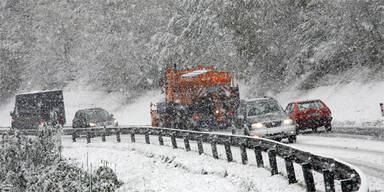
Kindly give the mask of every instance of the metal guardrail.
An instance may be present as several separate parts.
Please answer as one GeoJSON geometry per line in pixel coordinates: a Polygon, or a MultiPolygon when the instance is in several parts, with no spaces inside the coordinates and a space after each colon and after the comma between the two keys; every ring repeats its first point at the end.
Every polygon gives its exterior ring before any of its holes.
{"type": "Polygon", "coordinates": [[[164,145],[163,137],[170,137],[173,148],[178,148],[176,138],[183,139],[186,151],[191,150],[189,141],[196,141],[197,143],[199,154],[204,153],[203,142],[211,144],[213,158],[218,159],[217,145],[224,145],[228,162],[233,161],[231,147],[240,147],[242,163],[247,164],[248,160],[247,149],[254,150],[257,164],[258,167],[264,167],[262,152],[267,152],[272,175],[278,174],[276,155],[284,159],[287,172],[288,182],[289,184],[297,182],[294,169],[293,162],[302,166],[304,181],[306,185],[307,191],[316,191],[313,174],[313,170],[323,175],[324,179],[325,192],[331,192],[335,191],[335,181],[340,181],[341,185],[341,191],[346,192],[353,191],[368,192],[368,185],[364,175],[360,170],[344,162],[331,158],[321,156],[297,149],[288,145],[270,140],[261,138],[256,138],[245,136],[193,131],[174,129],[151,127],[141,127],[135,126],[133,127],[105,128],[62,129],[65,135],[72,135],[73,142],[82,135],[86,135],[87,143],[91,143],[91,138],[97,136],[101,136],[104,142],[107,135],[116,135],[117,142],[121,141],[120,134],[129,134],[132,142],[135,142],[135,134],[145,135],[145,143],[150,144],[150,135],[158,137],[158,141],[160,145],[164,145]]]}
{"type": "Polygon", "coordinates": [[[372,136],[379,139],[383,139],[384,137],[384,127],[357,127],[347,126],[343,127],[339,126],[341,127],[335,127],[335,129],[333,131],[334,133],[349,134],[359,135],[372,136]]]}

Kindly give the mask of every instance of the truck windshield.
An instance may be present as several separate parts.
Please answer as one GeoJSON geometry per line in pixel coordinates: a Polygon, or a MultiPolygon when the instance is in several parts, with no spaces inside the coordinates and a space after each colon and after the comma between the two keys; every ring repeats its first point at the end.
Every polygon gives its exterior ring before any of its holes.
{"type": "Polygon", "coordinates": [[[283,110],[282,109],[278,103],[274,101],[270,100],[266,100],[268,101],[256,101],[248,102],[247,105],[248,112],[248,116],[257,116],[275,112],[279,112],[283,110]]]}

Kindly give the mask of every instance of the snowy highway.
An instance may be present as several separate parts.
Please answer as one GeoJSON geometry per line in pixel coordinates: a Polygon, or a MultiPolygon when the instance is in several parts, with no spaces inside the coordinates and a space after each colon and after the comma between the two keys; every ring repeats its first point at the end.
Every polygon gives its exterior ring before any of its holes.
{"type": "Polygon", "coordinates": [[[296,144],[293,144],[295,147],[325,156],[329,156],[334,157],[347,162],[360,168],[366,175],[370,184],[370,191],[384,191],[384,142],[380,141],[364,139],[319,136],[302,135],[299,136],[296,144]]]}

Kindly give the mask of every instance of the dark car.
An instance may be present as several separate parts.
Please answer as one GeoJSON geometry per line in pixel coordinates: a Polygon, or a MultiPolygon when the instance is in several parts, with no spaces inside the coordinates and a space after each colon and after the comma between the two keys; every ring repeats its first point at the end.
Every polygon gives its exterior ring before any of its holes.
{"type": "Polygon", "coordinates": [[[287,137],[290,144],[296,141],[296,137],[295,124],[293,121],[286,113],[278,102],[278,101],[270,97],[265,97],[263,98],[258,98],[246,101],[246,121],[245,134],[255,137],[264,137],[273,139],[279,141],[287,137]]]}
{"type": "Polygon", "coordinates": [[[309,101],[304,101],[292,102],[287,105],[286,111],[290,116],[297,124],[297,131],[308,129],[312,129],[315,133],[318,128],[324,126],[327,132],[332,130],[331,122],[332,118],[331,111],[323,101],[319,100],[307,100],[309,101]]]}
{"type": "Polygon", "coordinates": [[[75,128],[100,127],[113,127],[118,126],[118,122],[114,117],[113,119],[113,115],[108,113],[105,109],[101,108],[88,108],[90,109],[86,109],[78,110],[75,114],[75,116],[72,122],[72,127],[75,128]]]}

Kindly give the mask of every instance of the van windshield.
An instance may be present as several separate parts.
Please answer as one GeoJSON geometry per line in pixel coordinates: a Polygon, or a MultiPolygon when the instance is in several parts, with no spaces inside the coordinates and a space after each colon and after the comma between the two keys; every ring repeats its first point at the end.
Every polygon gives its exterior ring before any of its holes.
{"type": "Polygon", "coordinates": [[[283,111],[280,105],[275,101],[271,100],[263,100],[261,101],[252,101],[247,103],[248,115],[249,116],[257,116],[266,114],[271,113],[283,111]]]}

